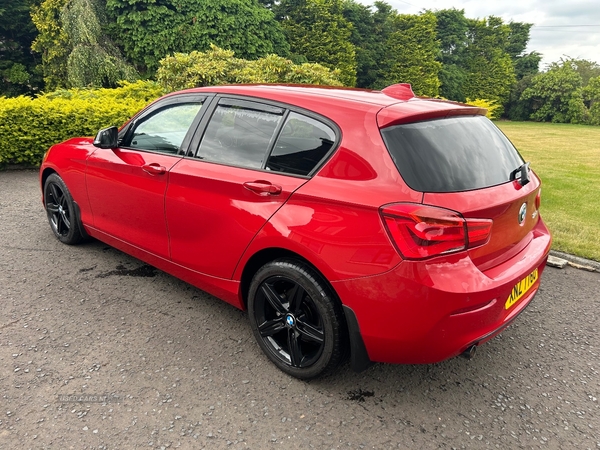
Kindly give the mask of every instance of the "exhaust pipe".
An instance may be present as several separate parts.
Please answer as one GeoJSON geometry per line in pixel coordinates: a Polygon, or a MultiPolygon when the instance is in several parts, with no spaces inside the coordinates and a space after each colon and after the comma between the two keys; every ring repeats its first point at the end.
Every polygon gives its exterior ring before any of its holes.
{"type": "Polygon", "coordinates": [[[464,351],[461,355],[462,356],[467,359],[470,360],[473,358],[477,349],[477,345],[475,344],[473,344],[464,351]]]}

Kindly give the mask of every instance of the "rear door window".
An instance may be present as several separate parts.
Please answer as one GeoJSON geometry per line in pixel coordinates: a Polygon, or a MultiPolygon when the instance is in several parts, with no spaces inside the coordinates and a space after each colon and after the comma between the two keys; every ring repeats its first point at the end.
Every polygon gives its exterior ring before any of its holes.
{"type": "Polygon", "coordinates": [[[214,112],[207,127],[198,150],[196,157],[204,160],[249,168],[262,168],[278,127],[283,117],[285,109],[251,101],[232,99],[221,99],[214,112]]]}
{"type": "Polygon", "coordinates": [[[511,174],[525,162],[511,143],[493,123],[483,116],[462,116],[398,125],[383,129],[381,133],[394,162],[405,182],[414,190],[424,192],[455,192],[480,189],[497,185],[510,181],[511,174]]]}
{"type": "Polygon", "coordinates": [[[267,170],[306,176],[322,161],[332,148],[336,139],[335,132],[327,125],[310,117],[291,111],[267,162],[267,170]]]}

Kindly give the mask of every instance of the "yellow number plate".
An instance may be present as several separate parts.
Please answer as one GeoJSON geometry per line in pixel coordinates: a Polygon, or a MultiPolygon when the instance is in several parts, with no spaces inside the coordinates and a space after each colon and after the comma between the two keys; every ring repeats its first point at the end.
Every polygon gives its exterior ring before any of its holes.
{"type": "Polygon", "coordinates": [[[511,307],[521,298],[525,295],[538,279],[538,269],[536,268],[532,273],[515,285],[512,291],[505,304],[505,309],[509,309],[511,307]]]}

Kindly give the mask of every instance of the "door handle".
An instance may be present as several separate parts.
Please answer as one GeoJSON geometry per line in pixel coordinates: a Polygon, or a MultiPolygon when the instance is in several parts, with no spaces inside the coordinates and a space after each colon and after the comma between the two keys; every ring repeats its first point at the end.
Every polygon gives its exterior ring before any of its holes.
{"type": "Polygon", "coordinates": [[[261,180],[257,180],[250,182],[244,182],[243,185],[245,188],[260,195],[266,196],[269,195],[279,195],[282,191],[282,187],[271,183],[269,181],[261,180]]]}
{"type": "Polygon", "coordinates": [[[166,168],[157,163],[149,163],[151,164],[146,164],[142,166],[142,169],[146,172],[152,175],[161,175],[165,173],[166,172],[166,168]]]}

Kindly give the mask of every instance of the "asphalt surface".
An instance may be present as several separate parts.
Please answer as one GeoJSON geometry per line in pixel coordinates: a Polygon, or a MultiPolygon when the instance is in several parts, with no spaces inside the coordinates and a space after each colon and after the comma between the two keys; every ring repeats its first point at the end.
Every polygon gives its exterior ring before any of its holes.
{"type": "Polygon", "coordinates": [[[600,449],[600,274],[569,268],[561,270],[549,268],[543,273],[541,290],[529,308],[502,334],[480,348],[473,360],[458,358],[434,365],[408,366],[378,364],[358,375],[345,366],[332,376],[307,383],[285,376],[264,358],[252,337],[246,314],[207,294],[99,242],[72,247],[61,244],[53,237],[42,209],[36,172],[0,172],[0,449],[51,448],[206,448],[210,449],[329,448],[503,448],[600,449]]]}

